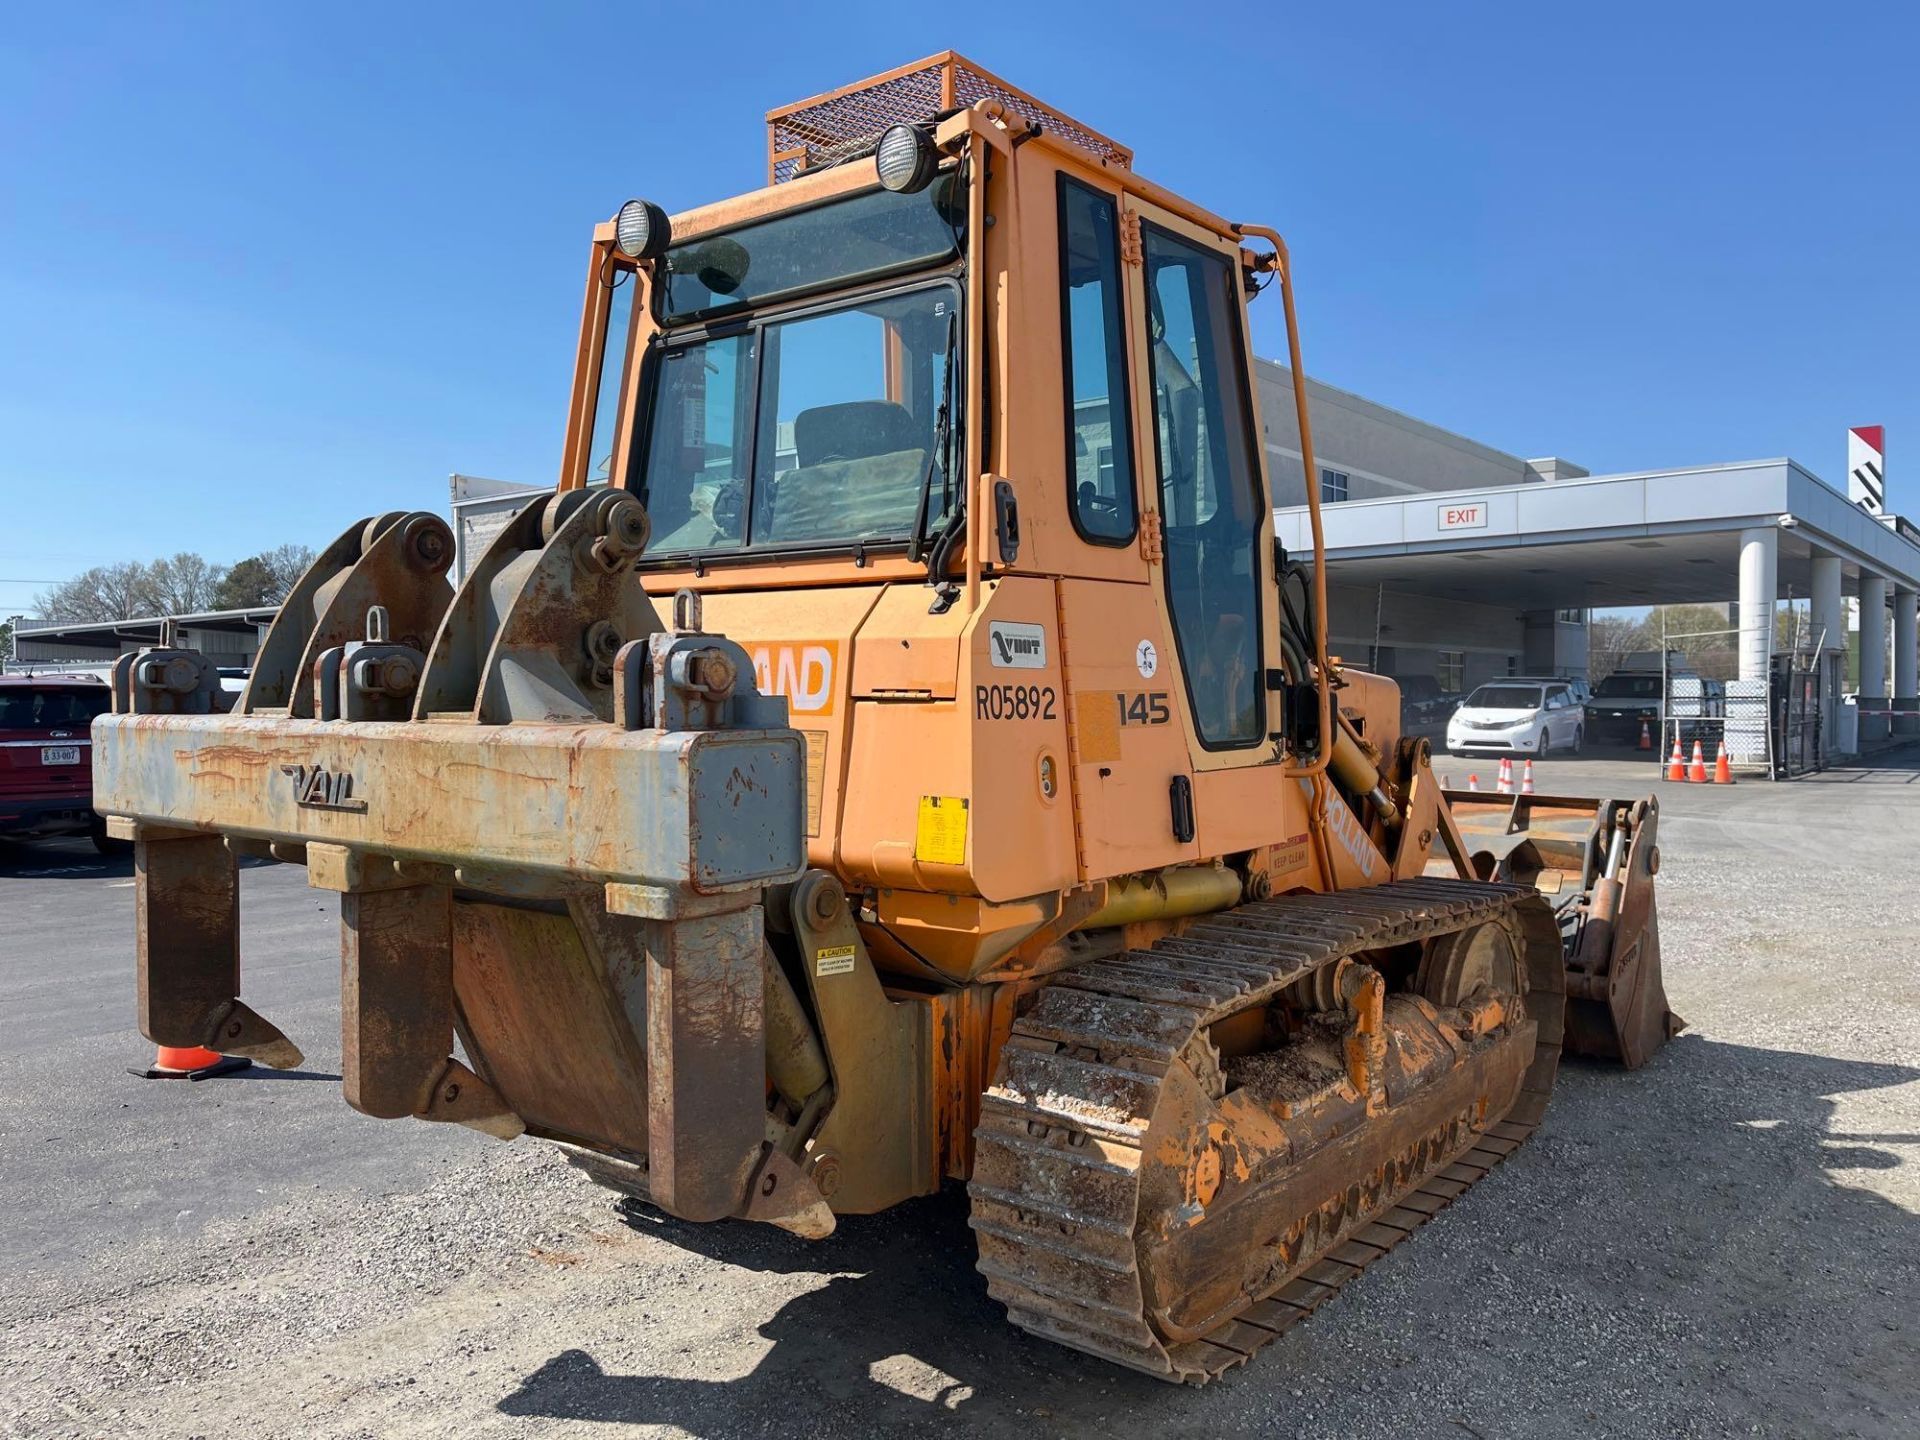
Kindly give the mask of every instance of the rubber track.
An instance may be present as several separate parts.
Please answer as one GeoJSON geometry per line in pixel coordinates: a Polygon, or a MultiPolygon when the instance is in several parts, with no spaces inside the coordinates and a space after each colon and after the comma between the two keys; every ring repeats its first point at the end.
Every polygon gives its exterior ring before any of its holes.
{"type": "Polygon", "coordinates": [[[1015,1025],[995,1083],[984,1099],[970,1196],[981,1270],[1014,1323],[1037,1335],[1167,1379],[1203,1383],[1245,1360],[1320,1305],[1518,1148],[1543,1117],[1558,1061],[1564,1018],[1564,965],[1557,928],[1547,905],[1530,887],[1420,877],[1358,891],[1257,901],[1207,918],[1156,944],[1061,973],[1015,1025]],[[1505,914],[1516,917],[1527,941],[1528,1009],[1538,1028],[1535,1056],[1514,1106],[1385,1211],[1200,1340],[1165,1346],[1145,1318],[1134,1238],[1141,1153],[1165,1069],[1201,1027],[1270,999],[1313,970],[1351,954],[1445,934],[1505,914]]]}

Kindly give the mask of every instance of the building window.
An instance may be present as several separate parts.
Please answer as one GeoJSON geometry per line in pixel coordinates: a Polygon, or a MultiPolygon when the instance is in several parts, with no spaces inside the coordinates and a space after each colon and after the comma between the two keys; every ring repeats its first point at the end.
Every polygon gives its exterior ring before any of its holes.
{"type": "Polygon", "coordinates": [[[1322,468],[1320,472],[1320,498],[1322,503],[1344,502],[1350,498],[1350,476],[1345,472],[1322,468]]]}
{"type": "Polygon", "coordinates": [[[1458,693],[1464,691],[1464,652],[1455,650],[1442,650],[1437,653],[1436,680],[1442,693],[1458,693]]]}
{"type": "Polygon", "coordinates": [[[1585,624],[1587,617],[1587,612],[1581,608],[1564,608],[1556,611],[1556,618],[1559,622],[1573,624],[1585,624]]]}

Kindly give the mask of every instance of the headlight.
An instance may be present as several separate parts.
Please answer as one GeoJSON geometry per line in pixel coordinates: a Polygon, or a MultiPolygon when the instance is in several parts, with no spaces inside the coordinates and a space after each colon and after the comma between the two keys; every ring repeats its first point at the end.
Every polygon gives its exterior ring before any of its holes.
{"type": "Polygon", "coordinates": [[[633,259],[648,260],[656,258],[666,250],[671,242],[671,227],[665,212],[656,204],[633,198],[622,205],[616,217],[616,246],[624,254],[633,259]]]}
{"type": "Polygon", "coordinates": [[[931,139],[925,131],[912,124],[901,123],[889,127],[882,135],[874,152],[880,182],[884,188],[897,193],[911,193],[923,190],[932,179],[937,165],[937,159],[931,139]]]}

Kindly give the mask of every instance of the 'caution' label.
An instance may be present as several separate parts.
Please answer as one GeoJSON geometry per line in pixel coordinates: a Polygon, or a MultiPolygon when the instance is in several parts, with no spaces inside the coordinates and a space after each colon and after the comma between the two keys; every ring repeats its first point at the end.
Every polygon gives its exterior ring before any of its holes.
{"type": "Polygon", "coordinates": [[[816,952],[816,975],[822,977],[848,973],[855,968],[856,947],[852,945],[820,947],[816,952]]]}

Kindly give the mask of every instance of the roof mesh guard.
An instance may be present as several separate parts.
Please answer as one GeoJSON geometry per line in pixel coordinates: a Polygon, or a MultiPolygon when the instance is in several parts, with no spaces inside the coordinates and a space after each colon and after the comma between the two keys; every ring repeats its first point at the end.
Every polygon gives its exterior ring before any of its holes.
{"type": "Polygon", "coordinates": [[[1093,153],[1107,163],[1131,168],[1132,152],[1109,138],[1057,112],[950,50],[914,63],[767,113],[770,183],[782,183],[808,171],[869,152],[885,128],[900,122],[918,123],[989,97],[1000,101],[1008,110],[1093,153]]]}

